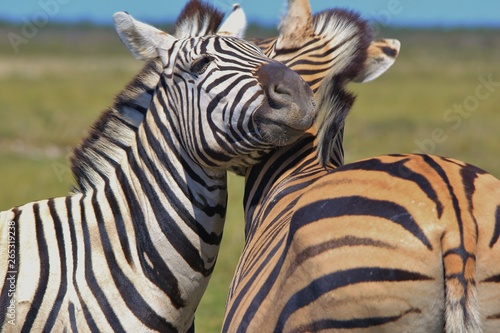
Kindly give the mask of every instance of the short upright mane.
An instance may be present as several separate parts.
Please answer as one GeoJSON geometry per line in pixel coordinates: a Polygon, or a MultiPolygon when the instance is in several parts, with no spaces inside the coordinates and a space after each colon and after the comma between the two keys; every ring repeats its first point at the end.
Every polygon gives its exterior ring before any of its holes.
{"type": "Polygon", "coordinates": [[[316,122],[318,130],[318,157],[321,165],[325,166],[330,163],[343,164],[342,137],[346,118],[356,97],[345,89],[345,85],[356,77],[363,69],[364,62],[367,58],[368,48],[372,40],[372,31],[367,21],[360,18],[359,14],[346,10],[334,9],[319,13],[314,16],[314,30],[316,34],[332,40],[333,44],[337,45],[334,52],[337,54],[335,63],[328,73],[319,89],[316,100],[318,104],[318,116],[316,122]]]}
{"type": "Polygon", "coordinates": [[[353,79],[363,68],[363,65],[367,57],[367,51],[373,39],[372,29],[367,21],[361,18],[357,12],[343,9],[331,9],[315,14],[313,20],[315,34],[320,35],[332,41],[331,43],[336,45],[335,53],[338,53],[341,61],[336,61],[334,67],[329,74],[336,73],[341,73],[349,79],[353,79]]]}
{"type": "Polygon", "coordinates": [[[177,20],[172,34],[178,38],[185,38],[199,36],[212,35],[216,33],[225,14],[218,10],[214,7],[198,0],[191,0],[184,8],[177,20]]]}
{"type": "MultiPolygon", "coordinates": [[[[83,191],[94,187],[110,174],[120,162],[126,150],[131,144],[152,100],[155,88],[159,80],[162,67],[159,60],[151,60],[144,67],[117,96],[113,105],[102,113],[101,117],[95,122],[88,134],[73,151],[70,157],[71,169],[77,184],[75,191],[83,191]]],[[[176,22],[173,35],[178,39],[215,34],[222,21],[224,14],[210,5],[198,0],[191,0],[184,8],[176,22]]]]}
{"type": "Polygon", "coordinates": [[[144,118],[155,88],[159,79],[162,67],[159,61],[150,61],[117,96],[113,105],[103,112],[100,117],[92,126],[86,137],[75,147],[70,157],[71,170],[77,183],[76,191],[81,191],[92,188],[111,172],[123,157],[125,149],[130,146],[137,130],[144,118]]]}

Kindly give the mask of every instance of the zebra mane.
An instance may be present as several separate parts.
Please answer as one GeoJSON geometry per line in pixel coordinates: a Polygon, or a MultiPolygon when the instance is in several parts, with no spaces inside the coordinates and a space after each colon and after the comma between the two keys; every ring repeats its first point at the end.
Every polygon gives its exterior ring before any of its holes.
{"type": "Polygon", "coordinates": [[[160,61],[155,60],[147,63],[143,68],[116,98],[114,104],[101,114],[99,118],[92,126],[86,137],[74,149],[70,157],[71,170],[78,186],[74,191],[81,191],[92,188],[112,171],[124,156],[124,152],[131,144],[138,128],[143,121],[159,79],[162,68],[160,61]]]}
{"type": "MultiPolygon", "coordinates": [[[[151,60],[143,68],[121,92],[116,97],[113,105],[103,112],[100,117],[93,125],[85,138],[74,148],[70,158],[70,166],[77,185],[74,192],[81,192],[93,188],[111,173],[121,161],[126,151],[131,145],[136,133],[146,114],[163,69],[159,60],[151,60]]],[[[184,8],[176,22],[173,35],[178,38],[185,38],[215,34],[222,21],[223,14],[210,5],[198,0],[191,0],[184,8]]]]}
{"type": "Polygon", "coordinates": [[[178,38],[183,38],[199,36],[212,35],[216,33],[222,21],[224,14],[212,6],[199,0],[191,0],[183,9],[176,22],[173,35],[178,38]]]}
{"type": "Polygon", "coordinates": [[[329,75],[342,75],[351,81],[362,69],[367,56],[368,48],[373,39],[372,29],[367,21],[361,18],[359,14],[353,11],[341,9],[331,9],[315,14],[313,18],[314,30],[317,35],[323,36],[323,38],[330,40],[330,45],[336,45],[329,48],[334,51],[334,53],[338,55],[335,62],[335,66],[330,69],[329,75]]]}
{"type": "Polygon", "coordinates": [[[321,12],[314,16],[314,29],[315,33],[333,41],[330,43],[337,46],[331,48],[335,54],[335,64],[329,71],[318,91],[316,98],[318,113],[315,125],[318,130],[318,158],[321,165],[325,166],[330,163],[343,164],[342,139],[345,120],[355,100],[355,96],[346,90],[345,85],[351,81],[360,73],[367,58],[368,48],[372,40],[372,32],[368,22],[360,18],[359,14],[348,10],[335,9],[321,12]]]}

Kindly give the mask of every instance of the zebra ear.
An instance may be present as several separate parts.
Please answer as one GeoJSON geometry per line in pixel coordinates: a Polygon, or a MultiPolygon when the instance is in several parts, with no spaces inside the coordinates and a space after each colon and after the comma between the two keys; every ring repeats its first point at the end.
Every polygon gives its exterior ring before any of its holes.
{"type": "Polygon", "coordinates": [[[243,39],[246,31],[247,25],[246,15],[243,10],[239,4],[234,4],[232,12],[221,25],[216,35],[222,35],[235,37],[243,39]]]}
{"type": "Polygon", "coordinates": [[[363,65],[363,68],[357,76],[352,80],[355,82],[362,83],[371,81],[377,78],[389,69],[395,62],[400,50],[401,43],[395,39],[380,39],[372,42],[369,46],[367,52],[367,58],[363,65]]]}
{"type": "Polygon", "coordinates": [[[288,11],[286,16],[282,20],[279,27],[280,34],[276,44],[276,49],[287,48],[302,47],[305,42],[307,42],[310,36],[314,34],[313,17],[312,17],[310,5],[308,0],[288,0],[288,11]]]}
{"type": "Polygon", "coordinates": [[[170,49],[176,38],[166,33],[151,26],[135,20],[132,16],[125,12],[117,12],[113,17],[116,30],[121,40],[136,58],[140,60],[148,60],[156,58],[160,56],[159,49],[170,49]]]}

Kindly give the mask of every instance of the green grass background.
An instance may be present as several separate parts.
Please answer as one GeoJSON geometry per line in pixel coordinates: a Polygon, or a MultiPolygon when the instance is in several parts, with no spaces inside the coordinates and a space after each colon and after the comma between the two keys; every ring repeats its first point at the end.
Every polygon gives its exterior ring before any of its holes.
{"type": "MultiPolygon", "coordinates": [[[[5,37],[9,32],[21,33],[19,27],[1,26],[0,34],[0,210],[38,199],[65,195],[73,182],[67,164],[67,154],[82,137],[89,126],[112,101],[114,96],[133,76],[141,66],[125,49],[111,30],[79,27],[48,27],[42,30],[16,53],[5,37]]],[[[361,85],[352,84],[349,88],[358,94],[358,99],[347,121],[345,145],[347,162],[384,153],[401,153],[419,150],[418,142],[427,142],[427,152],[457,158],[476,165],[500,177],[500,165],[499,161],[500,87],[496,87],[489,98],[482,101],[456,129],[442,117],[455,105],[470,101],[480,83],[479,78],[492,76],[493,81],[500,82],[500,34],[496,31],[466,31],[398,30],[383,32],[382,37],[397,37],[402,43],[402,50],[396,65],[387,73],[376,81],[361,85]],[[440,142],[431,145],[432,132],[441,128],[440,142]]],[[[228,285],[243,244],[243,228],[242,201],[243,179],[230,175],[230,194],[227,224],[218,263],[208,290],[197,313],[197,332],[219,332],[228,285]]],[[[273,33],[260,30],[260,35],[273,33]]]]}

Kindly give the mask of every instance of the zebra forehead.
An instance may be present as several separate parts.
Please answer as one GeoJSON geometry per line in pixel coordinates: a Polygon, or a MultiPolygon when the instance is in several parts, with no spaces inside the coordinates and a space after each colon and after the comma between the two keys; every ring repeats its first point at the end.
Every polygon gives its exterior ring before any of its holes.
{"type": "Polygon", "coordinates": [[[276,53],[274,57],[285,63],[293,69],[298,70],[294,65],[307,58],[311,58],[311,64],[317,63],[319,57],[325,60],[333,61],[334,67],[330,64],[315,74],[330,74],[334,75],[342,73],[352,78],[361,70],[368,53],[370,44],[373,38],[371,29],[367,21],[362,19],[357,12],[341,9],[329,9],[314,15],[311,21],[313,33],[307,39],[300,39],[300,35],[295,33],[285,38],[272,39],[258,44],[266,54],[273,54],[273,48],[276,53]]]}
{"type": "Polygon", "coordinates": [[[199,54],[210,53],[215,56],[220,55],[224,55],[224,59],[228,60],[232,58],[239,59],[250,57],[260,62],[267,62],[271,60],[265,55],[259,47],[252,43],[242,39],[230,36],[220,35],[214,35],[210,36],[205,36],[188,38],[183,41],[184,45],[183,48],[185,52],[194,52],[194,54],[199,54]]]}
{"type": "Polygon", "coordinates": [[[372,30],[367,21],[361,18],[359,14],[352,11],[340,9],[333,9],[324,11],[315,15],[313,20],[315,33],[325,39],[330,40],[331,49],[336,51],[332,54],[340,55],[340,57],[335,56],[335,68],[330,69],[330,74],[333,74],[342,72],[346,77],[351,78],[355,77],[362,69],[363,64],[366,59],[370,44],[373,39],[372,30]]]}

